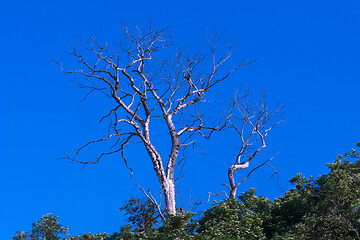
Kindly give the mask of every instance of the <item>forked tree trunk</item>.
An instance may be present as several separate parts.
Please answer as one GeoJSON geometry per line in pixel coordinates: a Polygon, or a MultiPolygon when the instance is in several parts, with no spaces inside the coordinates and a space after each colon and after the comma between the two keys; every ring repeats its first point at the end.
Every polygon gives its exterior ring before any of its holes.
{"type": "MultiPolygon", "coordinates": [[[[165,211],[167,215],[172,215],[176,214],[175,201],[175,189],[174,178],[169,178],[165,172],[163,165],[163,162],[161,157],[157,152],[154,146],[149,142],[148,142],[144,144],[151,159],[153,164],[153,168],[159,181],[160,185],[161,188],[164,195],[165,203],[165,211]]],[[[167,170],[169,167],[168,165],[167,170]]]]}
{"type": "Polygon", "coordinates": [[[230,192],[229,196],[230,198],[234,198],[236,197],[237,187],[240,185],[235,183],[234,175],[234,171],[238,170],[239,169],[243,169],[248,168],[249,164],[249,162],[247,162],[240,164],[236,165],[236,164],[229,167],[228,171],[228,175],[230,186],[230,192]]]}
{"type": "MultiPolygon", "coordinates": [[[[117,105],[106,115],[101,120],[110,119],[108,136],[97,140],[91,141],[76,150],[74,157],[66,157],[72,161],[87,164],[97,163],[105,156],[116,153],[121,153],[127,167],[127,163],[124,153],[126,145],[134,142],[132,138],[140,138],[152,162],[154,170],[159,181],[165,201],[165,210],[168,215],[176,214],[175,201],[175,182],[174,171],[181,144],[187,145],[193,134],[209,139],[213,131],[221,131],[226,125],[221,122],[217,125],[196,110],[198,104],[205,104],[204,98],[206,93],[229,77],[234,72],[253,61],[242,60],[228,71],[222,71],[224,63],[232,56],[232,44],[227,44],[228,50],[220,57],[215,56],[215,51],[219,36],[214,34],[213,39],[209,40],[209,50],[204,55],[199,53],[192,55],[185,54],[181,49],[177,52],[173,52],[173,58],[157,54],[173,44],[166,28],[157,31],[149,21],[148,29],[141,30],[136,26],[133,31],[123,24],[123,30],[124,38],[116,48],[112,50],[107,44],[101,45],[97,37],[91,38],[88,46],[80,49],[88,51],[91,61],[89,61],[87,56],[79,52],[79,48],[75,45],[72,54],[80,65],[80,69],[67,71],[63,69],[61,63],[56,61],[62,71],[68,74],[82,74],[89,82],[79,83],[81,88],[88,88],[89,92],[84,99],[94,91],[98,91],[115,100],[117,105]],[[171,149],[168,157],[160,155],[151,141],[149,128],[150,120],[161,115],[168,129],[168,134],[171,139],[171,149]],[[111,142],[110,151],[101,153],[95,161],[82,161],[75,159],[81,150],[93,144],[107,141],[111,142]],[[173,122],[172,117],[176,115],[179,122],[173,122]],[[179,142],[182,134],[185,142],[179,142]],[[114,138],[116,142],[114,146],[112,142],[114,138]],[[195,113],[191,107],[195,108],[195,113]]],[[[162,216],[162,211],[153,196],[140,187],[147,196],[157,207],[162,216]]]]}
{"type": "Polygon", "coordinates": [[[164,195],[165,205],[165,211],[167,215],[175,215],[176,213],[175,191],[174,172],[175,165],[180,147],[180,139],[175,127],[172,121],[172,115],[168,114],[164,116],[170,135],[172,143],[168,162],[165,170],[163,164],[163,160],[160,154],[156,151],[155,146],[153,146],[150,140],[149,127],[148,127],[150,122],[145,123],[145,131],[144,131],[146,138],[144,144],[150,157],[152,161],[155,172],[160,184],[162,191],[164,195]]]}

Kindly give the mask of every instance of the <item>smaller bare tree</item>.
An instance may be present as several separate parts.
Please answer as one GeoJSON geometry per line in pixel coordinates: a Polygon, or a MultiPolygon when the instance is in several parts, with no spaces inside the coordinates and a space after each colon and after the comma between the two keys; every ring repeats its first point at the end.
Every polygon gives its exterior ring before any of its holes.
{"type": "Polygon", "coordinates": [[[273,129],[278,124],[282,122],[280,117],[284,106],[280,106],[276,110],[270,111],[267,102],[267,93],[263,92],[260,101],[257,101],[249,92],[246,87],[246,92],[244,95],[240,95],[237,91],[234,98],[229,112],[226,117],[229,126],[236,132],[240,139],[240,145],[236,157],[235,163],[228,168],[228,177],[230,185],[224,184],[226,186],[230,189],[229,197],[235,198],[238,186],[244,182],[256,170],[265,165],[271,167],[274,172],[277,173],[273,167],[268,163],[274,158],[272,157],[259,164],[249,172],[246,176],[242,178],[240,182],[236,183],[234,176],[237,170],[249,168],[249,164],[266,146],[265,138],[267,137],[269,131],[273,129]]]}

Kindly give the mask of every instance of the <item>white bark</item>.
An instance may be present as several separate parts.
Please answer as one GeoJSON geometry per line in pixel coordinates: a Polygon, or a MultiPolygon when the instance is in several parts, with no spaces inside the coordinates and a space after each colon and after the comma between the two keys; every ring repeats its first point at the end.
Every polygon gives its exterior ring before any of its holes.
{"type": "Polygon", "coordinates": [[[175,185],[173,180],[167,178],[166,180],[165,178],[167,188],[164,192],[165,197],[166,209],[165,208],[166,213],[172,215],[176,214],[176,210],[175,195],[175,185]]]}
{"type": "Polygon", "coordinates": [[[228,177],[230,185],[230,192],[229,196],[233,198],[237,197],[236,196],[237,190],[237,187],[240,185],[235,183],[234,175],[234,171],[241,169],[244,169],[249,167],[249,162],[245,162],[244,164],[234,165],[230,166],[228,170],[228,177]]]}
{"type": "MultiPolygon", "coordinates": [[[[165,199],[165,214],[176,214],[175,171],[180,149],[187,146],[193,141],[192,137],[196,134],[202,137],[209,138],[214,131],[223,130],[224,123],[214,124],[197,111],[197,105],[206,103],[205,95],[211,88],[225,80],[232,73],[251,61],[242,61],[230,70],[221,74],[222,65],[230,58],[232,45],[228,45],[228,51],[218,59],[215,56],[215,45],[218,40],[216,35],[213,42],[209,42],[210,49],[208,54],[203,54],[210,59],[203,58],[202,54],[188,55],[181,51],[173,54],[173,58],[169,57],[162,59],[164,55],[154,58],[157,53],[171,45],[166,29],[158,30],[154,29],[150,21],[148,29],[142,30],[138,28],[133,32],[123,25],[124,38],[119,51],[110,48],[107,44],[101,45],[97,38],[92,38],[88,46],[82,49],[92,56],[95,61],[87,60],[77,49],[76,43],[72,54],[81,65],[79,70],[67,71],[63,69],[61,63],[57,62],[62,70],[68,74],[82,74],[90,81],[84,83],[79,81],[79,86],[90,90],[87,96],[93,92],[100,92],[115,101],[116,106],[100,120],[110,119],[109,132],[107,137],[89,142],[76,150],[75,157],[66,157],[73,161],[85,164],[97,163],[104,156],[120,152],[126,166],[132,171],[125,156],[125,147],[136,138],[142,142],[150,158],[165,199]],[[164,120],[171,143],[168,158],[158,152],[150,135],[150,120],[160,116],[164,120]],[[112,143],[109,152],[102,152],[95,161],[81,161],[77,159],[79,152],[92,144],[105,141],[110,141],[115,138],[115,144],[112,143]],[[177,115],[180,120],[176,122],[172,119],[177,115]],[[128,62],[124,65],[125,58],[128,62]]],[[[150,193],[146,195],[161,209],[150,193]]]]}
{"type": "Polygon", "coordinates": [[[229,185],[226,185],[230,191],[229,197],[235,198],[236,196],[238,186],[242,183],[257,169],[265,165],[269,165],[273,169],[271,165],[268,163],[272,158],[268,159],[254,168],[238,183],[235,182],[234,173],[238,170],[248,168],[250,164],[259,153],[263,149],[266,147],[265,139],[269,131],[281,121],[272,119],[284,108],[281,106],[274,111],[269,111],[268,108],[266,98],[266,93],[263,93],[262,99],[258,102],[253,99],[249,99],[249,94],[247,91],[244,96],[238,97],[236,94],[227,120],[229,124],[235,131],[238,135],[241,143],[236,158],[235,164],[229,167],[228,172],[229,185]]]}

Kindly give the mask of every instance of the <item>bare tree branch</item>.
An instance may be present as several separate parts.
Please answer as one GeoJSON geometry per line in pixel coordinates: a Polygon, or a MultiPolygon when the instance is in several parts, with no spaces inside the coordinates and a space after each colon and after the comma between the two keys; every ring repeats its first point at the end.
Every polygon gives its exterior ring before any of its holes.
{"type": "Polygon", "coordinates": [[[281,106],[273,111],[269,110],[267,103],[267,95],[264,91],[261,99],[258,103],[253,96],[251,96],[247,88],[245,87],[246,91],[244,95],[240,95],[236,93],[229,112],[226,119],[230,127],[236,132],[240,139],[240,144],[235,163],[228,168],[228,177],[230,185],[226,185],[230,190],[230,197],[235,198],[237,189],[239,185],[249,178],[254,171],[265,165],[267,165],[271,167],[276,174],[275,170],[268,162],[272,160],[277,154],[258,165],[254,168],[237,184],[235,180],[234,175],[238,169],[245,169],[249,167],[251,161],[257,156],[258,156],[260,151],[266,147],[265,139],[269,131],[278,124],[283,121],[278,117],[285,106],[281,106]]]}
{"type": "MultiPolygon", "coordinates": [[[[178,161],[179,151],[190,146],[194,146],[196,138],[201,137],[209,139],[214,132],[223,130],[226,125],[226,121],[214,120],[209,117],[207,112],[200,109],[208,109],[211,104],[208,100],[206,94],[240,68],[254,60],[242,60],[231,67],[224,68],[231,58],[234,45],[228,43],[224,54],[219,55],[217,49],[220,35],[214,34],[212,40],[208,39],[209,49],[201,48],[194,54],[188,54],[181,47],[173,52],[171,37],[167,28],[156,29],[150,20],[146,28],[137,27],[131,29],[122,23],[123,38],[118,46],[112,46],[99,40],[99,36],[92,37],[86,44],[75,42],[73,50],[70,54],[76,61],[77,67],[73,70],[66,70],[60,61],[53,60],[65,74],[81,77],[77,81],[80,87],[90,90],[82,101],[86,99],[88,95],[94,92],[100,92],[112,101],[110,109],[107,114],[101,117],[100,122],[109,121],[107,136],[96,140],[90,141],[75,151],[74,156],[65,158],[85,165],[99,162],[105,156],[120,152],[127,168],[132,171],[125,156],[125,147],[131,143],[142,143],[151,161],[162,190],[165,202],[165,214],[176,214],[175,201],[175,167],[179,166],[178,161]],[[161,155],[149,130],[155,131],[153,122],[159,119],[171,142],[169,151],[169,155],[161,155]],[[110,144],[109,151],[104,151],[94,160],[83,161],[78,159],[79,153],[88,147],[101,142],[110,144]]],[[[155,202],[150,193],[142,190],[148,197],[155,202]]],[[[265,122],[260,115],[258,122],[265,122]]],[[[260,135],[260,129],[256,134],[260,135]]]]}
{"type": "Polygon", "coordinates": [[[155,205],[157,209],[159,214],[163,221],[165,221],[165,218],[161,210],[160,206],[157,202],[156,200],[152,195],[150,191],[151,190],[145,191],[142,187],[137,184],[136,184],[143,192],[154,205],[155,205]]]}

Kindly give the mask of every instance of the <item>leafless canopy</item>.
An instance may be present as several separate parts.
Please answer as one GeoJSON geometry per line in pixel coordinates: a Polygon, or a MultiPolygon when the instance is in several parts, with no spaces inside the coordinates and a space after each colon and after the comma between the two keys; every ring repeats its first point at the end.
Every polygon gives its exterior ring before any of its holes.
{"type": "Polygon", "coordinates": [[[66,74],[77,74],[85,77],[78,81],[80,87],[88,89],[88,95],[94,92],[100,92],[112,100],[114,105],[101,120],[109,119],[109,134],[103,138],[88,142],[77,150],[74,156],[68,156],[72,161],[87,164],[98,163],[104,156],[116,153],[120,153],[128,167],[124,150],[129,143],[136,142],[142,143],[148,153],[165,198],[166,214],[175,214],[175,196],[174,169],[177,163],[179,150],[191,144],[195,135],[207,138],[215,131],[221,130],[225,123],[209,121],[200,110],[199,106],[207,102],[206,93],[229,77],[232,73],[250,62],[243,60],[231,68],[223,68],[232,54],[233,45],[229,45],[221,57],[216,56],[216,47],[219,40],[219,35],[214,34],[206,46],[194,54],[189,54],[180,48],[174,48],[167,28],[157,30],[150,21],[145,29],[137,27],[131,29],[123,24],[122,29],[123,36],[119,45],[112,47],[108,44],[104,44],[96,37],[91,38],[87,44],[75,44],[71,55],[79,61],[79,67],[75,70],[66,70],[59,61],[55,61],[66,74]],[[169,137],[169,155],[165,156],[161,155],[151,138],[150,131],[159,131],[150,123],[157,118],[163,119],[164,129],[169,137]],[[101,142],[111,142],[110,150],[102,153],[93,161],[82,161],[78,159],[79,153],[89,146],[101,142]]]}
{"type": "Polygon", "coordinates": [[[281,106],[274,110],[270,110],[267,101],[267,93],[264,91],[259,102],[251,95],[245,86],[246,93],[242,95],[236,93],[231,106],[230,112],[226,115],[228,124],[238,135],[240,143],[234,164],[229,167],[228,172],[228,177],[230,185],[225,184],[230,190],[230,195],[228,196],[235,198],[237,189],[237,187],[247,179],[256,170],[265,165],[271,167],[274,172],[277,173],[273,167],[268,163],[274,158],[272,157],[260,163],[256,164],[254,168],[240,181],[237,184],[234,177],[236,170],[248,168],[250,163],[266,146],[266,138],[270,130],[271,130],[278,124],[282,122],[280,117],[284,106],[281,106]]]}

